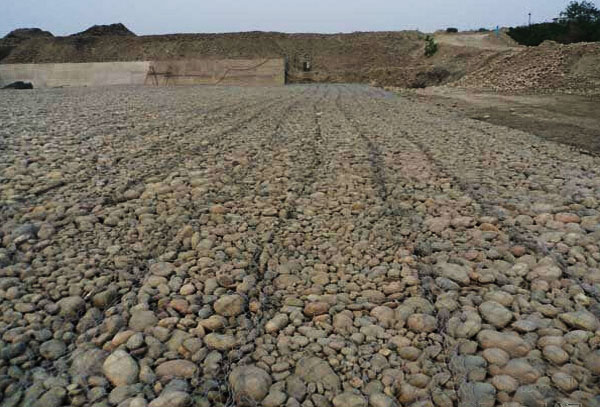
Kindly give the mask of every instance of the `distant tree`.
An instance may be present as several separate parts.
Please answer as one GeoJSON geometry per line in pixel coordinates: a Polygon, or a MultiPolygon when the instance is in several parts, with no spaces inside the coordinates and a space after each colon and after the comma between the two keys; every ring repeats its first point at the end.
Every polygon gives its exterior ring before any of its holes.
{"type": "Polygon", "coordinates": [[[479,32],[489,32],[489,29],[485,28],[481,27],[483,28],[479,28],[478,31],[479,32]]]}
{"type": "Polygon", "coordinates": [[[556,18],[553,23],[546,23],[534,24],[529,26],[513,27],[509,29],[508,35],[520,44],[531,46],[536,46],[547,40],[550,40],[565,44],[580,42],[593,42],[600,41],[600,10],[592,3],[588,1],[571,1],[564,11],[560,13],[560,18],[556,18]]]}
{"type": "Polygon", "coordinates": [[[457,33],[458,31],[458,29],[457,28],[449,27],[451,28],[447,28],[446,31],[448,33],[457,33]]]}
{"type": "Polygon", "coordinates": [[[434,55],[438,50],[438,45],[435,41],[435,39],[431,36],[427,35],[426,39],[425,40],[426,44],[425,45],[425,56],[430,57],[434,55]]]}
{"type": "Polygon", "coordinates": [[[572,21],[593,22],[600,21],[600,11],[593,3],[586,1],[572,1],[563,12],[561,12],[560,16],[565,19],[572,21]]]}

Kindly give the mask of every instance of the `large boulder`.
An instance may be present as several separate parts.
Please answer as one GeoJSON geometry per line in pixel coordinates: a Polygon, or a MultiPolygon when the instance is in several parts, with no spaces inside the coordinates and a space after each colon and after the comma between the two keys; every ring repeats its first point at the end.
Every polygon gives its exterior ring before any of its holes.
{"type": "Polygon", "coordinates": [[[438,276],[446,278],[455,282],[459,284],[466,285],[470,283],[469,272],[469,268],[465,266],[457,265],[459,264],[447,263],[443,262],[437,264],[434,269],[435,272],[438,276]]]}
{"type": "Polygon", "coordinates": [[[70,369],[70,373],[73,375],[92,376],[101,374],[104,361],[105,361],[108,355],[103,349],[93,348],[92,349],[84,350],[79,349],[74,352],[72,356],[72,363],[70,369]]]}
{"type": "Polygon", "coordinates": [[[172,360],[161,363],[156,369],[156,375],[160,378],[191,378],[195,375],[198,370],[197,365],[190,361],[186,360],[172,360]]]}
{"type": "Polygon", "coordinates": [[[518,335],[508,333],[489,330],[482,330],[477,336],[480,345],[483,349],[494,348],[498,348],[503,350],[508,353],[512,357],[523,357],[527,355],[531,349],[528,343],[518,335]]]}
{"type": "Polygon", "coordinates": [[[234,294],[232,295],[225,295],[218,299],[214,304],[214,308],[216,313],[223,316],[227,317],[236,316],[240,314],[244,311],[244,307],[245,301],[243,297],[238,294],[234,294]]]}
{"type": "Polygon", "coordinates": [[[59,315],[68,319],[76,319],[82,316],[86,308],[86,304],[84,300],[79,296],[72,296],[63,298],[56,303],[59,307],[59,315]]]}
{"type": "Polygon", "coordinates": [[[367,400],[363,396],[348,392],[338,394],[332,401],[334,406],[335,407],[367,407],[367,400]]]}
{"type": "Polygon", "coordinates": [[[330,366],[328,362],[317,357],[309,357],[301,359],[297,364],[295,372],[297,376],[304,380],[306,382],[312,382],[321,383],[325,389],[337,393],[340,391],[341,387],[340,379],[330,366]]]}
{"type": "Polygon", "coordinates": [[[120,386],[129,385],[138,382],[139,367],[136,361],[126,352],[122,350],[117,350],[110,355],[105,361],[103,365],[103,371],[108,380],[115,386],[120,386]]]}
{"type": "Polygon", "coordinates": [[[251,403],[260,403],[266,396],[272,383],[271,376],[265,371],[255,366],[241,366],[232,370],[229,376],[229,383],[232,388],[238,404],[251,403]]]}
{"type": "Polygon", "coordinates": [[[571,312],[560,314],[559,317],[561,320],[571,327],[578,329],[590,331],[596,331],[600,327],[600,323],[594,314],[586,310],[581,310],[579,311],[571,312]]]}

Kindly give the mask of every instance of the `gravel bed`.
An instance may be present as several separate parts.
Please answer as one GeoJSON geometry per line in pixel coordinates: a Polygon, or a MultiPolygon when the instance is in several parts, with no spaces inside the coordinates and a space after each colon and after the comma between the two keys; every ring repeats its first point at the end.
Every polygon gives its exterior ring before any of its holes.
{"type": "Polygon", "coordinates": [[[3,91],[0,112],[0,406],[183,407],[187,406],[352,407],[548,406],[558,402],[600,407],[600,159],[519,131],[466,119],[442,107],[409,101],[377,89],[356,85],[312,85],[275,88],[220,88],[216,87],[56,89],[27,92],[3,91]]]}

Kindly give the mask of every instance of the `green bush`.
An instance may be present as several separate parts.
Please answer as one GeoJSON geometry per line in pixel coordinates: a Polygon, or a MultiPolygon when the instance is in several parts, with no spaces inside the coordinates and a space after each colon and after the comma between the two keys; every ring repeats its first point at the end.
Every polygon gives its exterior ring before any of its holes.
{"type": "Polygon", "coordinates": [[[458,31],[458,29],[457,28],[449,27],[451,28],[447,28],[446,31],[448,33],[457,33],[458,31]]]}
{"type": "Polygon", "coordinates": [[[482,28],[484,27],[480,28],[479,27],[478,32],[489,32],[490,30],[486,28],[482,28]]]}
{"type": "Polygon", "coordinates": [[[426,41],[425,48],[425,55],[426,57],[430,57],[434,55],[438,50],[438,44],[436,43],[434,38],[428,35],[427,36],[425,40],[426,41]]]}

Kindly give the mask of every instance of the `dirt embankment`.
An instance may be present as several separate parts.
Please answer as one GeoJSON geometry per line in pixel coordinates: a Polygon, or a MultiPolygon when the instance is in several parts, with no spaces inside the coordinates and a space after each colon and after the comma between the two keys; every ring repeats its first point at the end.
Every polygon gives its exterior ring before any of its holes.
{"type": "Polygon", "coordinates": [[[20,43],[1,59],[2,63],[89,62],[175,59],[207,57],[220,57],[235,58],[288,57],[291,79],[300,81],[365,82],[371,80],[369,72],[386,66],[395,78],[404,78],[407,67],[412,66],[423,45],[422,34],[415,32],[343,34],[334,35],[249,32],[225,34],[181,34],[154,36],[104,36],[90,35],[52,38],[33,38],[20,43]],[[311,72],[304,73],[304,62],[310,62],[311,72]],[[397,72],[400,67],[403,72],[397,72]]]}
{"type": "Polygon", "coordinates": [[[367,32],[347,34],[290,34],[271,32],[257,32],[214,34],[181,34],[150,36],[137,36],[120,23],[107,26],[95,26],[83,32],[67,37],[54,37],[34,35],[0,39],[0,63],[98,62],[200,58],[252,58],[285,57],[288,62],[288,82],[343,82],[368,83],[373,85],[418,88],[448,84],[474,90],[491,90],[497,92],[555,92],[579,94],[600,94],[600,43],[564,45],[545,43],[538,47],[521,47],[503,33],[484,32],[436,33],[435,37],[440,49],[431,59],[424,56],[424,34],[414,31],[388,32],[367,32]]]}
{"type": "MultiPolygon", "coordinates": [[[[482,63],[507,49],[472,46],[473,39],[456,43],[441,41],[440,51],[432,59],[423,56],[424,34],[414,31],[392,32],[372,32],[345,34],[290,34],[266,32],[257,32],[218,34],[182,34],[151,36],[136,36],[123,26],[112,25],[92,28],[81,33],[67,37],[43,38],[34,37],[17,42],[6,39],[0,41],[0,63],[96,62],[213,57],[241,58],[284,57],[288,60],[289,82],[359,82],[387,86],[431,86],[450,82],[479,67],[482,63]],[[305,62],[311,66],[309,71],[305,71],[305,62]]],[[[478,36],[475,41],[482,41],[478,36]]]]}
{"type": "Polygon", "coordinates": [[[460,79],[453,86],[470,89],[487,90],[498,92],[514,92],[561,93],[587,95],[600,95],[600,43],[583,43],[564,45],[552,42],[545,42],[539,46],[520,49],[511,51],[494,59],[460,79]]]}

